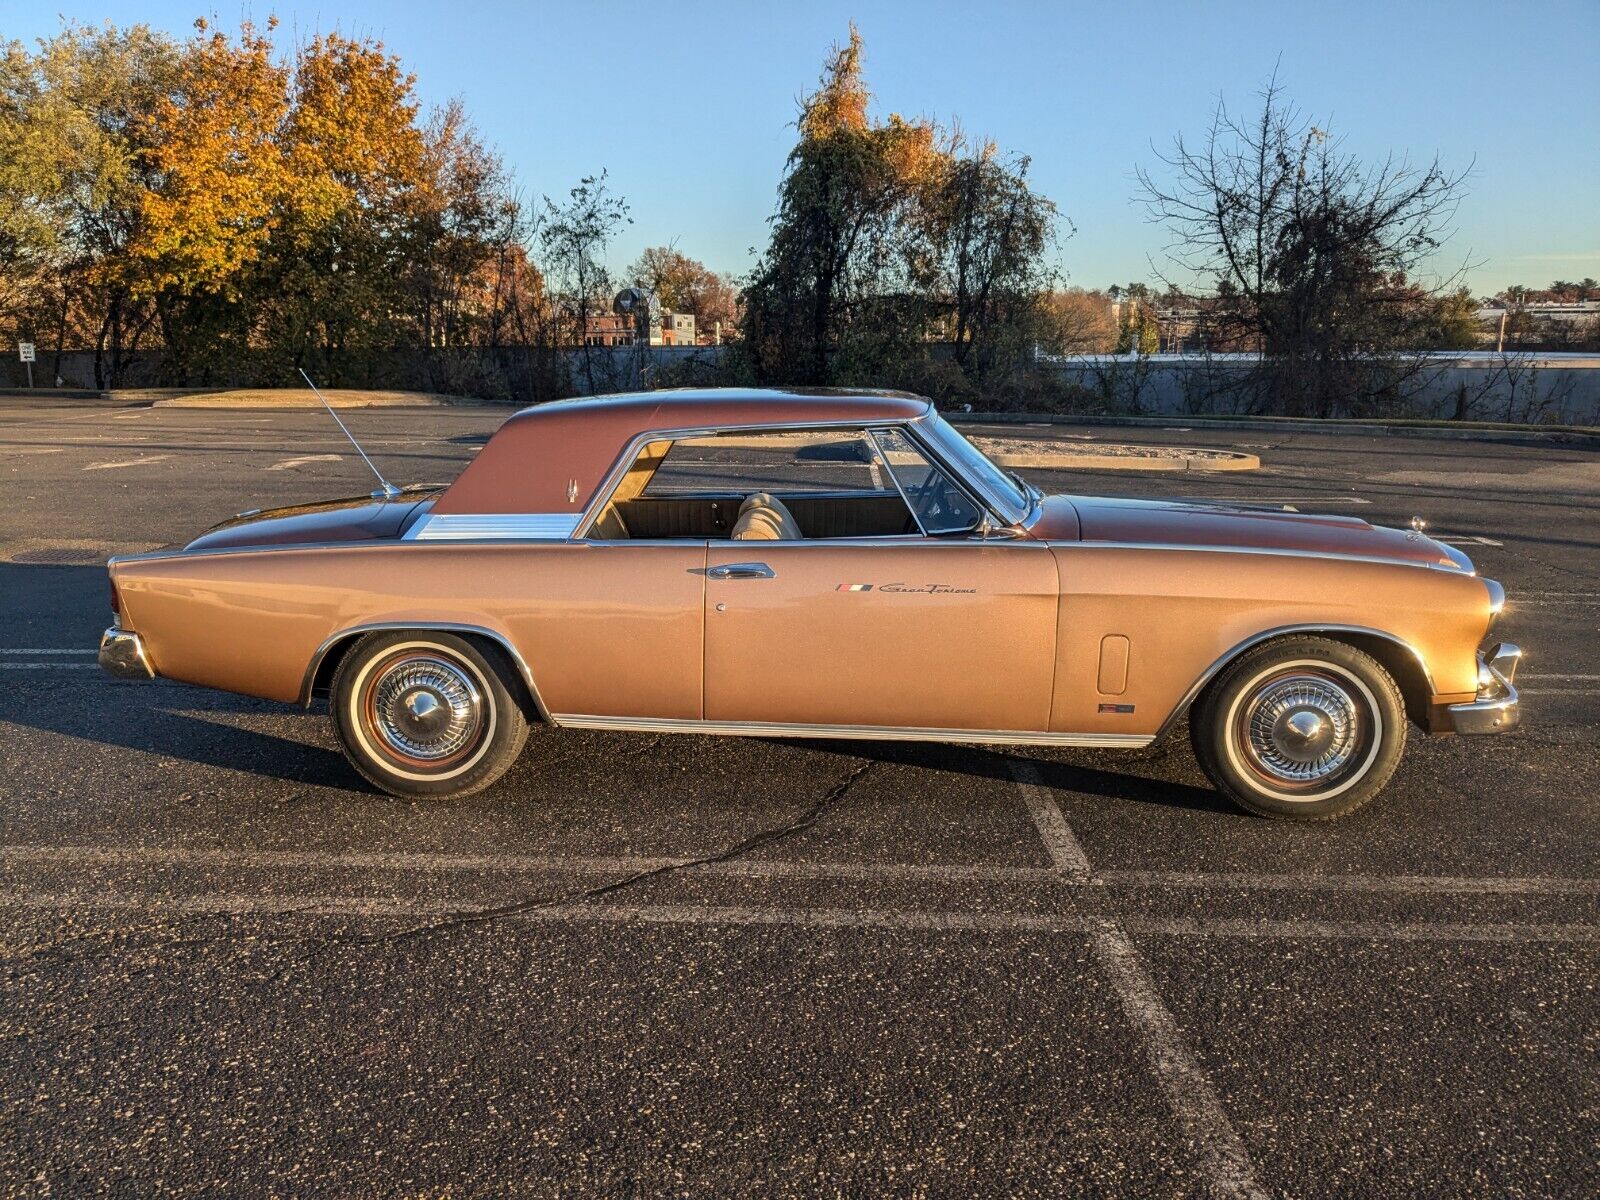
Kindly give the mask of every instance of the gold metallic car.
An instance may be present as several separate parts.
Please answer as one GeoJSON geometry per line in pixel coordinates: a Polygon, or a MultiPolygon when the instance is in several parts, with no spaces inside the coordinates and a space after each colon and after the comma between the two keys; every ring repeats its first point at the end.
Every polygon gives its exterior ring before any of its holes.
{"type": "Polygon", "coordinates": [[[1376,794],[1396,767],[1410,722],[1432,733],[1495,733],[1517,724],[1516,647],[1478,649],[1505,601],[1499,584],[1477,577],[1465,556],[1420,531],[1378,528],[1358,519],[1208,505],[1045,495],[992,463],[920,398],[903,394],[714,390],[652,393],[549,404],[514,414],[450,486],[238,515],[182,548],[111,560],[116,622],[102,640],[101,664],[120,677],[157,676],[301,705],[327,695],[338,736],[355,768],[380,788],[404,796],[459,796],[490,785],[512,764],[532,724],[597,729],[1121,748],[1144,748],[1187,718],[1197,757],[1219,789],[1252,812],[1299,818],[1336,817],[1376,794]]]}

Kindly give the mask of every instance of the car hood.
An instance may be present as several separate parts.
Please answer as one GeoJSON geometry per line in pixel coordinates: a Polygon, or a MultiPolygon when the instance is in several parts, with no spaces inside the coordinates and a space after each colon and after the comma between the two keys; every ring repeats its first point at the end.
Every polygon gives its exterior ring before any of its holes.
{"type": "Polygon", "coordinates": [[[387,501],[366,496],[244,512],[210,529],[184,547],[188,551],[206,551],[250,546],[307,544],[385,539],[399,536],[418,509],[432,502],[438,491],[419,492],[413,491],[387,501]]]}
{"type": "Polygon", "coordinates": [[[1307,514],[1229,505],[1089,497],[1048,496],[1042,501],[1040,515],[1029,530],[1037,537],[1071,540],[1193,547],[1210,549],[1229,548],[1358,557],[1468,570],[1472,567],[1464,555],[1416,532],[1375,526],[1357,517],[1307,514]]]}

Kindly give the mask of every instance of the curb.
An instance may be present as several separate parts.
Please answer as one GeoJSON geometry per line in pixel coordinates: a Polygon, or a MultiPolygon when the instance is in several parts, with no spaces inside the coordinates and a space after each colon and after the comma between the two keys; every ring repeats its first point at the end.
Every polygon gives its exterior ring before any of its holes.
{"type": "MultiPolygon", "coordinates": [[[[247,398],[234,396],[226,392],[164,398],[150,402],[152,407],[203,409],[262,410],[322,410],[322,403],[306,389],[284,389],[282,395],[263,399],[257,391],[247,398]]],[[[362,398],[344,397],[336,390],[323,392],[330,406],[336,409],[393,408],[439,408],[451,406],[451,401],[444,397],[420,393],[395,393],[391,395],[368,395],[362,398]]]]}
{"type": "Polygon", "coordinates": [[[1096,416],[1002,412],[940,412],[951,423],[1004,425],[1015,424],[1152,428],[1317,434],[1327,436],[1350,435],[1469,440],[1534,445],[1567,445],[1600,449],[1600,431],[1589,427],[1558,427],[1547,430],[1528,428],[1498,428],[1491,426],[1450,427],[1296,418],[1219,418],[1172,416],[1150,417],[1111,415],[1096,416]]]}
{"type": "MultiPolygon", "coordinates": [[[[1241,452],[1182,447],[1149,447],[1150,453],[1117,454],[1104,451],[1116,449],[1143,449],[1130,443],[1099,443],[1093,448],[1076,444],[1058,449],[1027,449],[1007,451],[990,445],[996,439],[979,437],[975,440],[988,458],[1004,466],[1036,469],[1165,472],[1203,471],[1208,472],[1256,470],[1262,465],[1258,456],[1241,452]]],[[[768,444],[767,438],[787,435],[769,435],[757,437],[725,436],[716,440],[726,448],[761,448],[768,444]]],[[[788,436],[803,438],[809,435],[800,433],[788,436]]],[[[1007,440],[1029,440],[1021,436],[1007,440]]]]}
{"type": "Polygon", "coordinates": [[[1254,454],[1235,453],[1222,457],[1195,454],[1172,457],[1083,453],[1041,454],[992,453],[984,452],[1001,466],[1040,469],[1155,472],[1223,472],[1256,470],[1261,468],[1260,458],[1254,454]]]}

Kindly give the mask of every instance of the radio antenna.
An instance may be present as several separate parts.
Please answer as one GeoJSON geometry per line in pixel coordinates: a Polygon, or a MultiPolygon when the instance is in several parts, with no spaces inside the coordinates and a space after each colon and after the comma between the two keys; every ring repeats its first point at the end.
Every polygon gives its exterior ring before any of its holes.
{"type": "Polygon", "coordinates": [[[389,499],[400,496],[402,491],[387,481],[346,426],[332,406],[318,389],[304,369],[300,367],[299,372],[313,392],[321,402],[377,479],[381,486],[380,490],[373,492],[372,496],[389,499]]]}

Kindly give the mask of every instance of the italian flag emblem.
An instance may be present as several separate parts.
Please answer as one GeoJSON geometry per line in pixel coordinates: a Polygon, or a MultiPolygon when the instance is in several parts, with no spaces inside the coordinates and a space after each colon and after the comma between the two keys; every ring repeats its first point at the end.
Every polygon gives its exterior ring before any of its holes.
{"type": "Polygon", "coordinates": [[[873,585],[869,584],[848,584],[842,583],[837,586],[836,591],[847,592],[866,592],[871,590],[873,585]]]}

